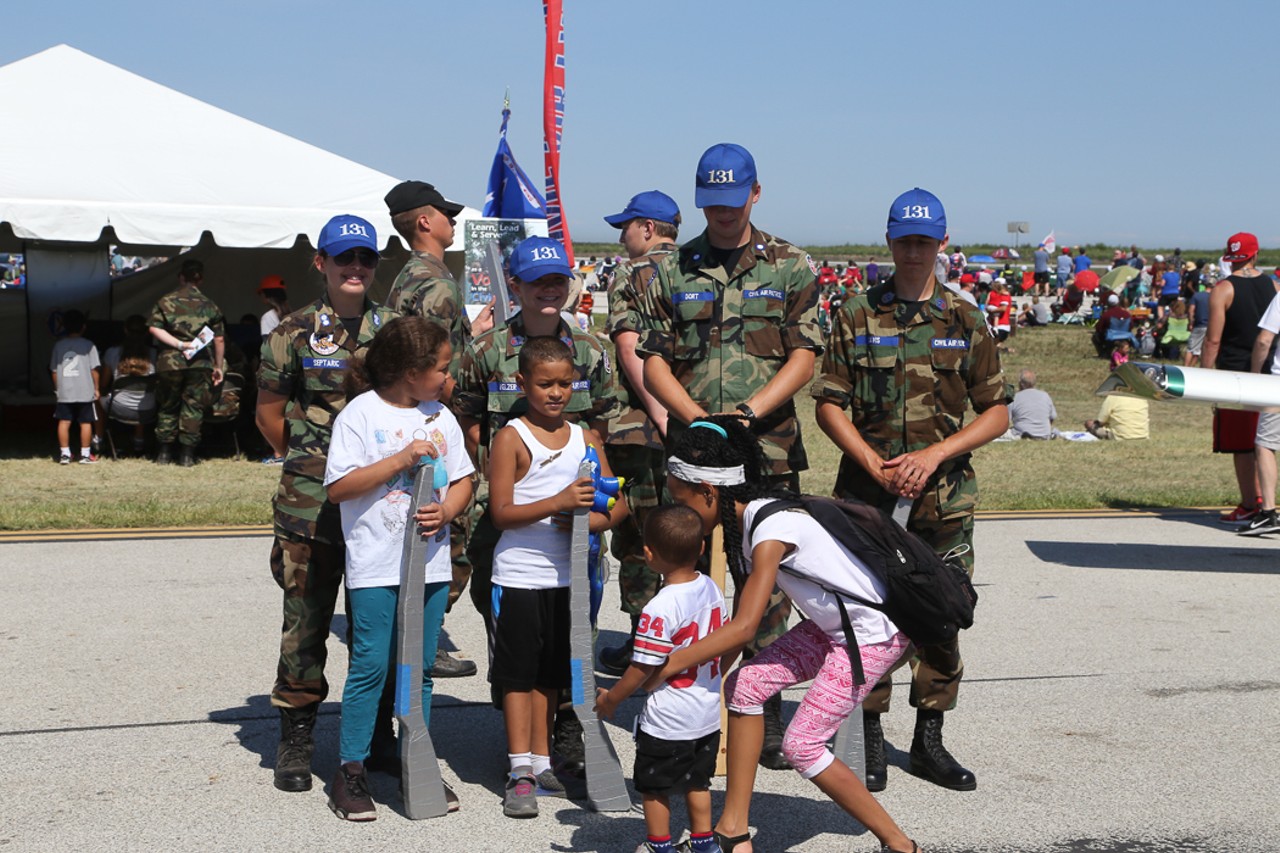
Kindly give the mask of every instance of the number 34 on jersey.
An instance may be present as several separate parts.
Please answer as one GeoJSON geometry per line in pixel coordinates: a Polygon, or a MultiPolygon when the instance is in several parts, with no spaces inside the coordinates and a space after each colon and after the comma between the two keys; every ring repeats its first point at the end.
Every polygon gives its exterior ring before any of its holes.
{"type": "MultiPolygon", "coordinates": [[[[651,655],[667,657],[673,652],[698,641],[701,637],[698,621],[691,621],[668,636],[668,630],[661,616],[654,617],[647,613],[642,613],[637,626],[635,646],[638,651],[651,655]]],[[[699,666],[694,666],[667,679],[665,683],[677,689],[690,687],[696,682],[699,666]]],[[[714,607],[709,614],[708,633],[721,627],[725,618],[721,607],[714,607]]],[[[720,676],[718,658],[699,665],[710,668],[708,675],[713,678],[720,676]]]]}

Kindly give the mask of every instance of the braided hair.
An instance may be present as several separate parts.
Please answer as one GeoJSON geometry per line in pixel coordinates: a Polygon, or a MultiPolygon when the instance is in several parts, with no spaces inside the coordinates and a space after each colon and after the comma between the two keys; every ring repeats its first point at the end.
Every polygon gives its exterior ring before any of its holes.
{"type": "Polygon", "coordinates": [[[746,582],[743,568],[742,533],[735,507],[736,503],[747,503],[765,497],[787,498],[795,495],[788,490],[774,485],[768,477],[766,459],[759,442],[735,415],[715,415],[695,420],[675,441],[670,455],[690,464],[704,467],[723,468],[743,467],[745,482],[734,485],[718,485],[720,518],[723,531],[727,567],[739,589],[746,582]],[[697,427],[700,423],[712,425],[717,428],[697,427]]]}

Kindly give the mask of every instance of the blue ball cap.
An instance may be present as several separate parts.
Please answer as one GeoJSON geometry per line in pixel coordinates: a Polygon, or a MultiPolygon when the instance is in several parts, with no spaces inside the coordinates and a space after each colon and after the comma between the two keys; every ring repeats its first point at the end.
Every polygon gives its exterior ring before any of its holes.
{"type": "Polygon", "coordinates": [[[573,271],[569,264],[564,246],[559,241],[546,237],[534,236],[524,240],[515,247],[510,259],[510,273],[523,282],[531,282],[549,274],[555,274],[572,277],[573,271]]]}
{"type": "Polygon", "coordinates": [[[617,214],[603,217],[606,222],[616,228],[621,228],[632,219],[640,218],[674,224],[679,214],[678,205],[672,198],[661,192],[655,190],[640,193],[632,197],[623,211],[617,214]]]}
{"type": "Polygon", "coordinates": [[[909,235],[922,235],[941,241],[947,236],[947,226],[945,213],[942,203],[934,194],[918,187],[900,195],[893,203],[889,213],[887,235],[890,240],[909,235]]]}
{"type": "Polygon", "coordinates": [[[333,256],[354,248],[367,248],[379,252],[375,227],[366,220],[355,215],[343,214],[331,218],[321,230],[317,247],[328,255],[333,256]]]}
{"type": "Polygon", "coordinates": [[[696,177],[695,204],[699,208],[717,205],[732,207],[744,207],[750,197],[757,178],[754,160],[751,154],[741,146],[729,143],[720,143],[709,148],[700,159],[696,177]]]}

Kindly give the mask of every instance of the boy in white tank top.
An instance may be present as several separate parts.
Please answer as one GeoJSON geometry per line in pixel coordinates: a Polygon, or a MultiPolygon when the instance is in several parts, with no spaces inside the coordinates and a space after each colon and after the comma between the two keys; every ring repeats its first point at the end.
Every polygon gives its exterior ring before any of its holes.
{"type": "MultiPolygon", "coordinates": [[[[569,647],[570,532],[574,510],[592,505],[595,489],[592,479],[577,476],[588,443],[596,447],[603,475],[611,476],[600,437],[564,419],[564,409],[574,391],[573,353],[557,337],[530,338],[520,350],[517,379],[530,407],[528,412],[502,429],[495,437],[489,459],[490,510],[494,524],[502,533],[494,554],[490,681],[502,691],[510,770],[503,811],[509,817],[536,817],[538,795],[565,796],[550,767],[550,734],[559,691],[570,686],[569,647]]],[[[625,501],[618,501],[609,515],[591,513],[591,532],[602,532],[626,516],[625,501]]]]}

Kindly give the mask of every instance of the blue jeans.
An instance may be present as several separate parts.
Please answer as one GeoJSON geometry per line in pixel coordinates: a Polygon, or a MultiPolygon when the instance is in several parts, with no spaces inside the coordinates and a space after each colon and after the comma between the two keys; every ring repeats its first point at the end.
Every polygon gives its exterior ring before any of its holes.
{"type": "MultiPolygon", "coordinates": [[[[339,758],[341,763],[364,760],[369,754],[379,700],[390,668],[395,660],[396,611],[399,586],[350,589],[349,594],[352,643],[348,673],[343,694],[340,728],[339,758]]],[[[448,596],[448,581],[425,584],[422,633],[423,638],[422,708],[424,720],[429,727],[433,683],[431,673],[448,596]]]]}

